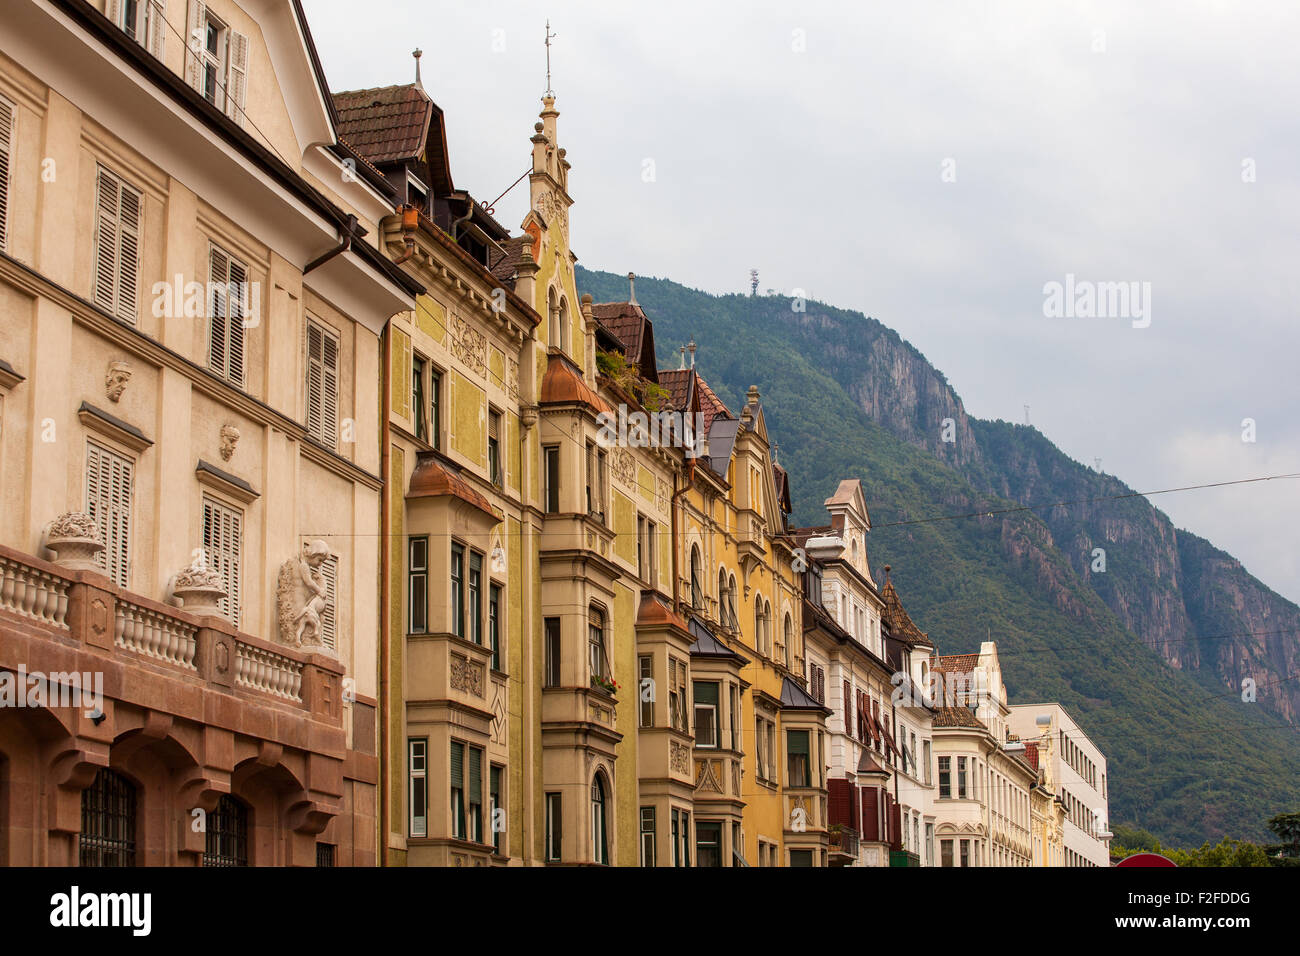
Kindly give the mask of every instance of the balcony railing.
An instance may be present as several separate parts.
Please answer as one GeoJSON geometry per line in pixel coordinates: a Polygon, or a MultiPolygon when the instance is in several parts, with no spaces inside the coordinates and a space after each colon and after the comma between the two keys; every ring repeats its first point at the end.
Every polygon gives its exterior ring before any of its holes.
{"type": "Polygon", "coordinates": [[[837,829],[832,827],[829,833],[829,851],[832,856],[840,855],[857,858],[859,850],[859,835],[855,829],[841,826],[837,829]]]}

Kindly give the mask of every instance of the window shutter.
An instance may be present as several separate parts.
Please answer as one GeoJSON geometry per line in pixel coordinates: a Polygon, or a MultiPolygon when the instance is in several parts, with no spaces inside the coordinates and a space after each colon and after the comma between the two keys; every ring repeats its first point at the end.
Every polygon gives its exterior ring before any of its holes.
{"type": "Polygon", "coordinates": [[[138,314],[138,287],[140,232],[142,205],[141,194],[100,166],[97,178],[97,220],[94,299],[98,306],[118,317],[134,323],[138,314]]]}
{"type": "Polygon", "coordinates": [[[119,587],[127,587],[129,578],[131,490],[133,475],[133,461],[88,441],[86,471],[86,511],[95,521],[105,548],[97,556],[96,561],[119,587]]]}
{"type": "Polygon", "coordinates": [[[228,595],[219,602],[222,613],[238,627],[240,614],[240,574],[242,513],[228,507],[206,496],[203,500],[203,544],[207,563],[221,575],[222,584],[228,595]]]}
{"type": "Polygon", "coordinates": [[[327,447],[337,450],[338,426],[338,343],[331,335],[324,335],[322,365],[323,363],[321,438],[327,447]]]}
{"type": "Polygon", "coordinates": [[[230,262],[230,305],[228,331],[229,353],[229,379],[232,384],[242,387],[244,382],[244,326],[245,310],[244,305],[249,295],[247,284],[247,268],[240,262],[232,258],[230,262]]]}
{"type": "Polygon", "coordinates": [[[165,58],[165,40],[167,28],[166,19],[166,0],[149,0],[147,23],[147,47],[150,53],[161,61],[165,58]]]}
{"type": "Polygon", "coordinates": [[[321,428],[323,380],[322,358],[324,333],[315,323],[307,322],[307,379],[306,383],[307,399],[307,426],[309,433],[319,437],[321,428]]]}
{"type": "Polygon", "coordinates": [[[338,559],[337,555],[333,555],[322,565],[322,572],[325,578],[328,604],[322,616],[322,640],[324,645],[332,650],[337,650],[337,577],[338,559]]]}
{"type": "Polygon", "coordinates": [[[134,322],[138,315],[139,254],[142,207],[141,195],[123,183],[121,187],[119,209],[119,228],[120,250],[117,279],[117,306],[115,313],[118,317],[134,322]]]}
{"type": "Polygon", "coordinates": [[[133,26],[129,27],[123,22],[121,12],[121,4],[120,0],[108,0],[105,12],[105,16],[115,25],[129,32],[133,32],[133,26]]]}
{"type": "Polygon", "coordinates": [[[98,170],[97,187],[97,221],[95,297],[96,304],[110,313],[114,312],[117,275],[118,230],[120,189],[117,178],[102,168],[98,170]]]}
{"type": "Polygon", "coordinates": [[[7,229],[7,217],[9,206],[10,161],[16,112],[14,106],[6,100],[0,98],[0,250],[6,249],[7,229]]]}
{"type": "Polygon", "coordinates": [[[472,804],[481,804],[482,800],[481,773],[482,753],[481,749],[470,747],[469,752],[469,769],[470,777],[468,789],[469,793],[468,802],[472,804]]]}
{"type": "Polygon", "coordinates": [[[210,281],[211,285],[209,362],[210,368],[225,377],[228,371],[227,356],[228,297],[226,284],[229,272],[229,257],[218,247],[214,245],[210,247],[210,281]]]}
{"type": "Polygon", "coordinates": [[[199,53],[203,46],[203,32],[206,22],[206,5],[204,0],[190,0],[188,13],[187,32],[185,39],[186,47],[186,81],[202,95],[202,79],[201,60],[199,53]]]}
{"type": "Polygon", "coordinates": [[[450,776],[450,787],[455,788],[463,788],[464,765],[463,756],[464,745],[453,741],[451,745],[450,776]]]}
{"type": "Polygon", "coordinates": [[[249,41],[247,36],[231,30],[229,40],[229,74],[226,99],[226,114],[242,127],[244,123],[244,108],[246,104],[246,90],[249,41]]]}

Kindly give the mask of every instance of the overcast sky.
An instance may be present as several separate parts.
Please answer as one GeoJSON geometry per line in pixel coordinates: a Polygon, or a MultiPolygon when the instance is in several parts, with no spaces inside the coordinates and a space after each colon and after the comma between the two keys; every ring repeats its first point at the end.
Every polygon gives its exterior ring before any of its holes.
{"type": "MultiPolygon", "coordinates": [[[[946,375],[975,416],[1032,422],[1068,454],[1145,490],[1300,471],[1300,320],[1300,128],[1300,5],[1293,2],[933,2],[583,3],[304,0],[327,75],[335,90],[410,82],[418,44],[425,88],[446,113],[454,182],[490,202],[528,167],[531,132],[545,84],[544,22],[551,18],[560,143],[569,151],[574,249],[586,267],[665,277],[713,292],[748,291],[748,269],[759,268],[761,289],[794,290],[874,316],[912,342],[946,375]],[[1150,283],[1149,326],[1136,329],[1131,318],[1046,317],[1044,284],[1078,281],[1150,283]],[[1255,421],[1256,442],[1242,441],[1245,418],[1255,421]]],[[[1154,497],[1173,520],[1236,555],[1252,573],[1292,600],[1300,600],[1300,482],[1295,479],[1154,497]]],[[[527,208],[522,185],[497,206],[498,219],[515,230],[527,208]]],[[[710,344],[703,328],[699,360],[707,371],[710,344]]]]}

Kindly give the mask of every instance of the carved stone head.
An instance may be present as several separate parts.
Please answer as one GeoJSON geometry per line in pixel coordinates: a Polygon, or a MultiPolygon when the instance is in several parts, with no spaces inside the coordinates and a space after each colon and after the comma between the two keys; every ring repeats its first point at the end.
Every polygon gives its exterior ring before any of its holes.
{"type": "Polygon", "coordinates": [[[114,403],[118,402],[133,373],[132,368],[126,363],[122,361],[114,361],[109,363],[105,381],[106,395],[114,403]]]}
{"type": "Polygon", "coordinates": [[[332,555],[328,546],[323,540],[318,539],[307,543],[304,547],[304,560],[314,569],[318,568],[332,555]]]}
{"type": "Polygon", "coordinates": [[[229,461],[233,454],[235,447],[241,436],[240,430],[233,423],[225,423],[220,430],[220,438],[221,442],[220,451],[223,460],[229,461]]]}

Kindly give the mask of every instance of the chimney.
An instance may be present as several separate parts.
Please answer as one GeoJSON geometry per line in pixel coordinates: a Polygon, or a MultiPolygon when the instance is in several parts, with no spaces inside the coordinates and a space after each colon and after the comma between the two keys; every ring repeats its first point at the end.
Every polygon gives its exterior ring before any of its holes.
{"type": "Polygon", "coordinates": [[[420,60],[422,56],[422,50],[418,48],[413,51],[413,56],[415,60],[415,86],[423,92],[420,68],[420,60]]]}
{"type": "Polygon", "coordinates": [[[680,355],[679,370],[685,370],[686,366],[686,361],[685,356],[686,350],[686,346],[680,346],[679,351],[680,355]]]}
{"type": "Polygon", "coordinates": [[[689,364],[692,369],[695,367],[695,355],[697,348],[696,344],[692,338],[686,347],[686,351],[689,353],[690,359],[689,364]]]}
{"type": "Polygon", "coordinates": [[[635,305],[639,305],[635,295],[635,273],[629,272],[627,277],[629,281],[629,304],[635,305]]]}

